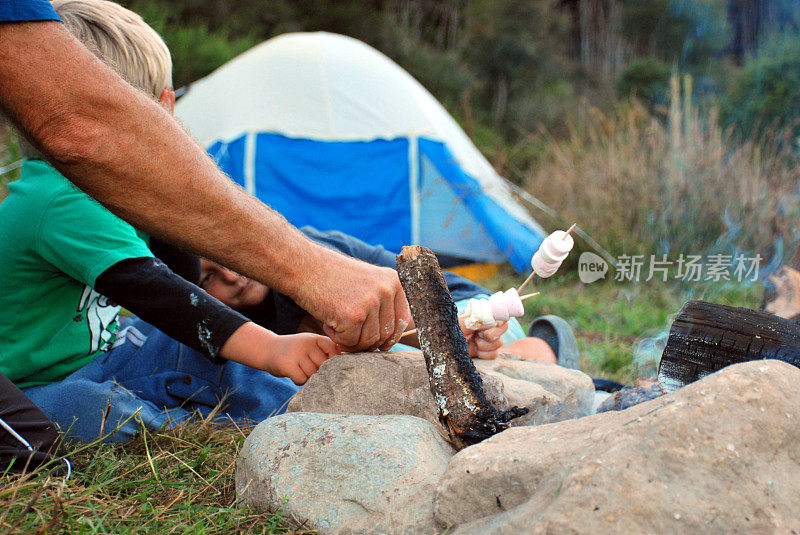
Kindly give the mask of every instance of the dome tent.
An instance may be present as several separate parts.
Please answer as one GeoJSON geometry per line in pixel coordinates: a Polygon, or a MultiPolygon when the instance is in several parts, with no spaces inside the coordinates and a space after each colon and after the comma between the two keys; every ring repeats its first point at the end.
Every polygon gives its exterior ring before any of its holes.
{"type": "Polygon", "coordinates": [[[353,38],[321,32],[285,34],[271,39],[241,54],[204,78],[192,84],[176,105],[176,115],[231,178],[275,209],[296,226],[311,225],[321,230],[336,229],[396,252],[409,243],[427,246],[437,253],[478,262],[501,262],[507,259],[519,272],[529,269],[529,260],[546,233],[512,197],[510,185],[498,175],[440,103],[403,69],[375,49],[353,38]]]}

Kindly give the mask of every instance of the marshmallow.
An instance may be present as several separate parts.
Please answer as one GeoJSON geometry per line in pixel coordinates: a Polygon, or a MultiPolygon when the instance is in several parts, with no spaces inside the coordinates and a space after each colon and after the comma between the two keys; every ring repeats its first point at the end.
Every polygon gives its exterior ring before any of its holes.
{"type": "Polygon", "coordinates": [[[466,313],[470,315],[465,319],[465,326],[469,329],[474,330],[487,328],[495,326],[497,323],[492,313],[492,307],[489,301],[485,300],[471,299],[468,303],[466,313]]]}
{"type": "Polygon", "coordinates": [[[563,231],[558,230],[552,233],[545,239],[542,248],[548,255],[556,259],[564,260],[574,247],[574,239],[563,231]]]}
{"type": "Polygon", "coordinates": [[[539,277],[546,278],[552,276],[558,269],[574,246],[574,239],[564,231],[559,230],[552,233],[546,237],[539,249],[534,255],[531,261],[532,268],[539,277]]]}
{"type": "Polygon", "coordinates": [[[507,300],[503,292],[497,292],[490,297],[489,301],[494,319],[498,321],[508,321],[510,317],[508,309],[507,300]]]}
{"type": "Polygon", "coordinates": [[[504,294],[505,299],[508,312],[511,317],[520,317],[524,315],[524,306],[516,289],[514,288],[509,288],[504,294]]]}
{"type": "Polygon", "coordinates": [[[547,278],[553,275],[557,271],[561,264],[561,262],[549,262],[542,258],[541,249],[534,254],[531,262],[532,268],[539,277],[543,278],[547,278]]]}

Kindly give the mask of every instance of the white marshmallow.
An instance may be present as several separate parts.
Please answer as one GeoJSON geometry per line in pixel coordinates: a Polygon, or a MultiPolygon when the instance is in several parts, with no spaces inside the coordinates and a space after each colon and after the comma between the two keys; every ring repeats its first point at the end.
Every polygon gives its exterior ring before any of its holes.
{"type": "Polygon", "coordinates": [[[509,288],[505,293],[506,303],[508,312],[511,317],[522,317],[524,314],[524,306],[516,289],[514,288],[509,288]]]}
{"type": "Polygon", "coordinates": [[[508,321],[510,317],[508,309],[507,300],[503,292],[496,292],[490,297],[489,302],[492,308],[492,313],[495,320],[500,321],[508,321]]]}
{"type": "Polygon", "coordinates": [[[548,252],[553,256],[565,258],[570,253],[574,246],[574,240],[572,236],[564,231],[558,230],[549,235],[545,240],[548,246],[548,252]]]}
{"type": "Polygon", "coordinates": [[[497,324],[492,314],[492,308],[489,300],[482,300],[472,299],[468,302],[467,311],[470,316],[465,321],[465,326],[472,330],[482,329],[492,327],[497,324]]]}

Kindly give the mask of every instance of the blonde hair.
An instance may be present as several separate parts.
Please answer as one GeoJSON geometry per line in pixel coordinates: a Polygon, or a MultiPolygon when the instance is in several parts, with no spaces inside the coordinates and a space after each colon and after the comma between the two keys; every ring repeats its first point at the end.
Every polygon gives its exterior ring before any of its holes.
{"type": "MultiPolygon", "coordinates": [[[[143,21],[142,17],[110,0],[52,0],[53,6],[61,18],[67,30],[95,55],[130,84],[157,99],[163,90],[172,86],[172,62],[169,50],[160,35],[143,21]]],[[[20,148],[23,155],[33,158],[41,158],[40,154],[28,144],[21,142],[20,148]]]]}

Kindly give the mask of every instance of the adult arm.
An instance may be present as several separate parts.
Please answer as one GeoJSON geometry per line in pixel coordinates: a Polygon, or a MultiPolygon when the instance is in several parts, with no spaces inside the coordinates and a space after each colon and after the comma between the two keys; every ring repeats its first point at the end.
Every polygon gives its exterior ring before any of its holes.
{"type": "Polygon", "coordinates": [[[152,235],[215,260],[288,295],[327,326],[326,333],[349,350],[391,346],[410,321],[410,311],[395,271],[370,266],[336,253],[309,240],[277,214],[227,179],[204,152],[158,104],[127,84],[73,38],[58,22],[28,22],[24,23],[0,23],[0,106],[13,123],[64,175],[119,216],[152,235]]]}

